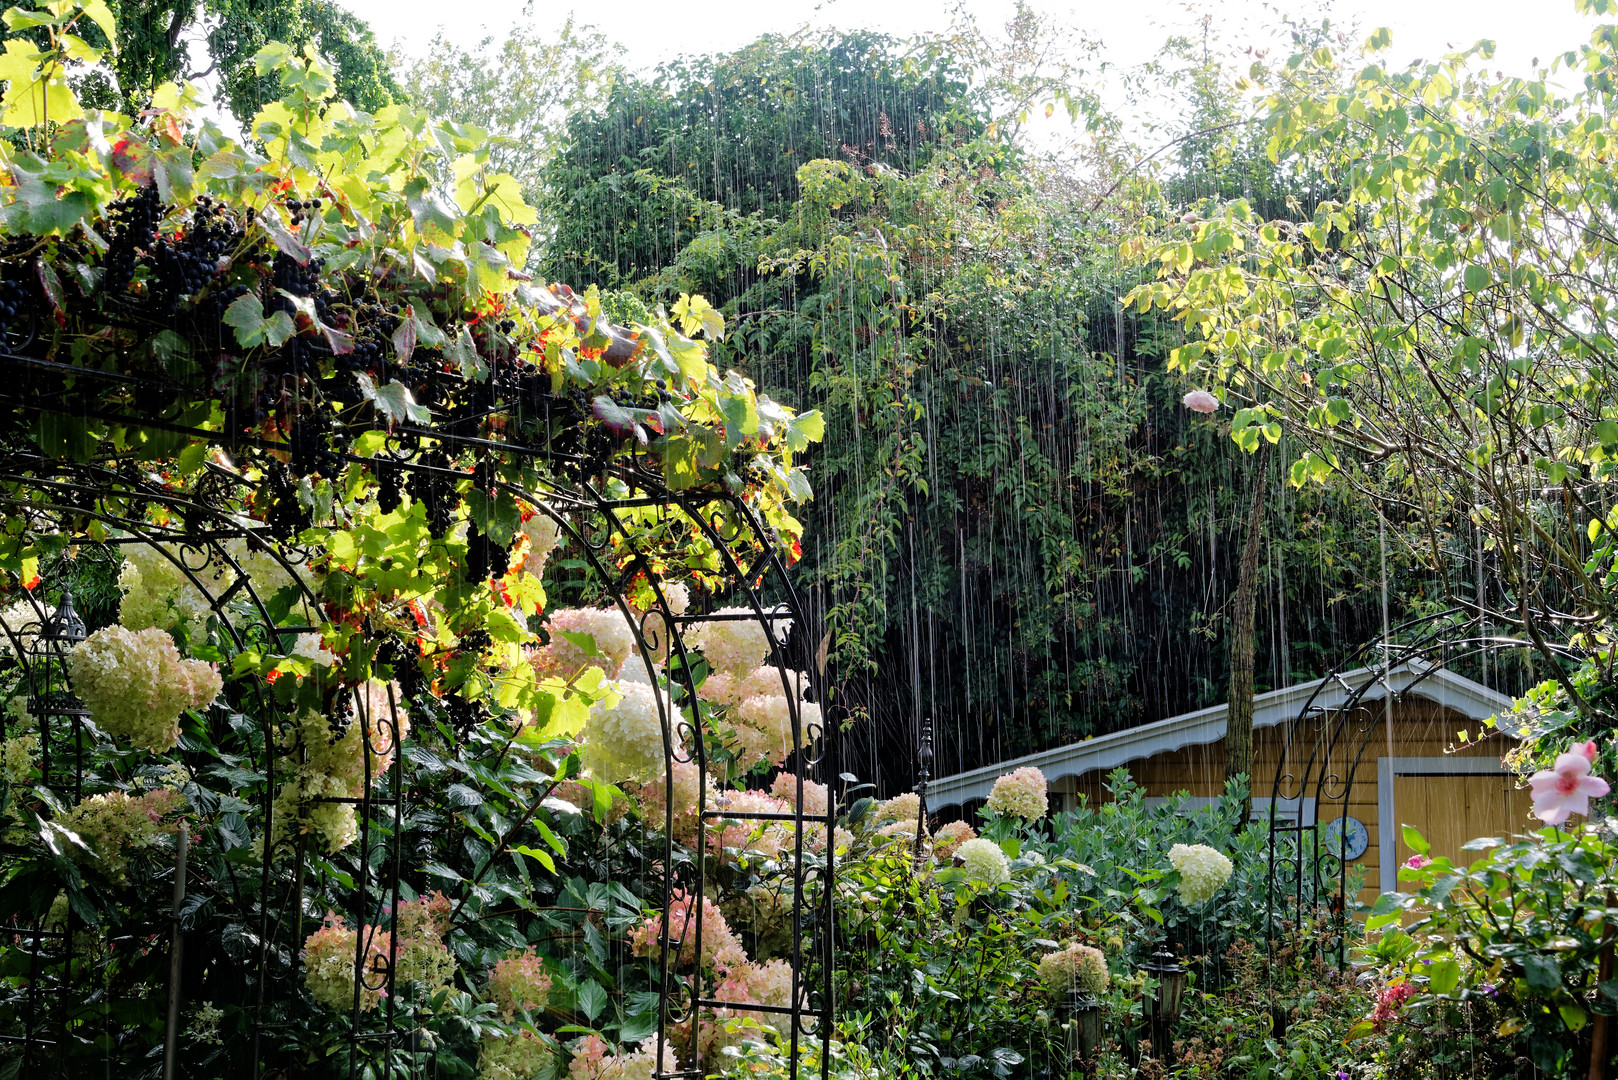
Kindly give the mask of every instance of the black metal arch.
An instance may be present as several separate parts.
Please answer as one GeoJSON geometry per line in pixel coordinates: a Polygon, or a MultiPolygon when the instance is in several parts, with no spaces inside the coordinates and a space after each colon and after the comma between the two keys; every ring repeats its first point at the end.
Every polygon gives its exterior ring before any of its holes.
{"type": "MultiPolygon", "coordinates": [[[[1457,607],[1407,621],[1391,629],[1386,637],[1363,644],[1333,668],[1287,725],[1273,778],[1268,822],[1267,935],[1272,945],[1284,920],[1301,929],[1305,913],[1324,905],[1331,925],[1314,927],[1314,943],[1345,967],[1351,917],[1347,893],[1349,861],[1321,840],[1322,828],[1336,819],[1338,838],[1346,834],[1349,804],[1380,709],[1387,709],[1443,667],[1499,651],[1535,648],[1530,640],[1486,633],[1487,621],[1473,609],[1457,607]],[[1396,694],[1392,692],[1390,673],[1413,662],[1427,662],[1428,667],[1396,694]],[[1344,688],[1346,700],[1329,708],[1316,703],[1328,686],[1344,688]],[[1373,674],[1356,687],[1344,679],[1345,672],[1369,668],[1373,674]],[[1281,803],[1295,800],[1300,810],[1290,822],[1281,815],[1281,803]],[[1384,694],[1374,708],[1366,703],[1366,696],[1380,686],[1384,694]],[[1302,807],[1312,797],[1316,813],[1306,822],[1302,807]]],[[[1394,886],[1383,881],[1384,892],[1394,886]]]]}
{"type": "MultiPolygon", "coordinates": [[[[728,492],[673,492],[653,472],[634,462],[609,473],[629,494],[615,498],[587,480],[535,490],[499,484],[549,516],[579,549],[631,628],[640,662],[655,685],[663,655],[679,695],[657,694],[665,757],[664,865],[674,871],[662,880],[663,926],[670,929],[677,871],[672,834],[674,762],[695,762],[699,771],[697,858],[706,858],[706,827],[728,817],[773,817],[793,824],[792,992],[789,1006],[719,1000],[698,969],[684,986],[671,961],[685,942],[665,934],[658,968],[664,1006],[659,1012],[658,1053],[683,1023],[694,1057],[689,1067],[657,1076],[693,1079],[707,1074],[696,1031],[710,1009],[789,1014],[792,1075],[798,1076],[803,1038],[829,1036],[833,1001],[831,987],[834,807],[811,819],[803,814],[803,783],[835,775],[824,724],[806,723],[798,704],[804,695],[827,707],[812,643],[776,537],[746,501],[728,492]],[[712,617],[712,611],[675,614],[649,552],[639,550],[625,515],[654,505],[679,516],[720,554],[727,602],[738,601],[763,628],[789,705],[798,798],[789,815],[733,815],[710,803],[711,787],[692,655],[684,643],[682,630],[712,617]],[[643,573],[654,597],[652,608],[638,613],[625,602],[626,585],[643,573]],[[824,858],[805,858],[806,828],[824,829],[824,858]],[[583,519],[600,522],[600,536],[583,519]],[[780,630],[795,621],[797,633],[780,630]]],[[[203,598],[235,651],[319,627],[276,624],[265,598],[226,546],[237,539],[274,558],[313,608],[319,602],[298,570],[308,557],[278,537],[130,471],[54,461],[28,453],[0,453],[0,488],[47,493],[46,502],[0,493],[0,503],[44,530],[94,520],[117,534],[109,544],[144,544],[160,552],[203,598]],[[162,509],[172,524],[152,524],[153,509],[162,509]],[[234,603],[244,606],[250,618],[235,617],[234,603]]],[[[273,988],[295,980],[305,920],[302,840],[273,834],[278,786],[275,698],[254,680],[252,709],[263,723],[261,811],[265,841],[258,869],[256,1008],[250,1076],[264,1076],[265,1040],[274,1036],[281,994],[273,988]],[[297,886],[278,905],[270,900],[276,869],[292,858],[297,886]]],[[[357,927],[376,930],[399,901],[403,753],[393,752],[388,786],[373,790],[372,757],[383,739],[400,747],[399,703],[389,690],[390,716],[373,723],[361,712],[365,785],[355,804],[360,833],[351,911],[357,927]]],[[[393,1051],[409,1047],[412,1034],[392,1009],[396,940],[383,964],[367,961],[372,943],[356,935],[350,1074],[364,1057],[382,1064],[382,1075],[399,1076],[393,1051]],[[359,1006],[363,990],[383,992],[389,1006],[373,1015],[359,1006]]],[[[36,978],[29,985],[31,1026],[2,1040],[21,1042],[28,1057],[48,1060],[71,995],[61,979],[36,978]],[[54,993],[60,1000],[56,1009],[36,1007],[54,993]]],[[[32,940],[34,970],[71,970],[74,925],[60,931],[18,927],[32,940]]],[[[204,480],[222,495],[245,488],[246,478],[210,461],[204,480]]],[[[30,677],[27,627],[3,627],[30,677]]],[[[689,884],[700,912],[707,884],[699,864],[689,884]]],[[[386,465],[411,471],[448,471],[395,458],[386,465]]],[[[50,616],[32,592],[40,626],[50,616]]],[[[829,1056],[822,1053],[819,1070],[827,1076],[829,1056]]],[[[701,920],[693,928],[700,956],[701,920]]],[[[58,662],[50,677],[63,678],[58,662]]]]}

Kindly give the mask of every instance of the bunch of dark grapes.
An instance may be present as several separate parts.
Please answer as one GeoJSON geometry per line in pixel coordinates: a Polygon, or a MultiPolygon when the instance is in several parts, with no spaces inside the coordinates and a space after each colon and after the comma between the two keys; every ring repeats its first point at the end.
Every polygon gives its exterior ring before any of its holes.
{"type": "Polygon", "coordinates": [[[107,220],[111,223],[108,232],[108,248],[103,261],[105,270],[104,287],[109,294],[120,294],[130,287],[139,258],[155,249],[158,226],[166,210],[158,196],[155,186],[147,186],[129,198],[117,200],[108,207],[107,220]]]}
{"type": "Polygon", "coordinates": [[[184,234],[156,247],[152,254],[152,300],[167,314],[174,312],[182,300],[194,296],[215,280],[220,271],[221,261],[233,248],[240,235],[239,231],[222,207],[205,196],[199,199],[190,223],[184,234]]]}
{"type": "Polygon", "coordinates": [[[267,470],[263,484],[254,497],[255,506],[262,509],[263,519],[273,537],[286,541],[308,527],[311,522],[310,514],[299,499],[297,489],[284,466],[279,462],[272,462],[267,470]]]}
{"type": "Polygon", "coordinates": [[[400,320],[385,305],[369,300],[356,306],[350,332],[354,338],[354,350],[342,358],[342,366],[351,371],[365,371],[382,382],[391,377],[390,370],[393,349],[391,337],[400,320]]]}
{"type": "Polygon", "coordinates": [[[468,522],[465,580],[474,583],[485,581],[492,577],[501,579],[509,570],[509,551],[504,547],[492,541],[473,520],[468,522]]]}
{"type": "Polygon", "coordinates": [[[0,345],[4,344],[14,327],[25,321],[32,304],[31,292],[23,281],[8,278],[0,281],[0,345]]]}
{"type": "MultiPolygon", "coordinates": [[[[301,264],[284,252],[278,252],[272,262],[272,290],[283,290],[292,296],[306,298],[315,296],[320,274],[325,260],[316,258],[305,264],[301,264]]],[[[285,296],[276,295],[271,301],[270,310],[280,310],[292,313],[294,309],[292,302],[285,296]]],[[[321,301],[317,300],[317,310],[321,301]]]]}
{"type": "MultiPolygon", "coordinates": [[[[453,512],[458,500],[450,477],[426,469],[411,474],[408,490],[413,500],[423,505],[430,533],[436,539],[441,539],[448,533],[454,522],[453,512]]],[[[421,456],[420,463],[430,469],[448,470],[450,463],[443,451],[431,451],[421,456]]]]}
{"type": "Polygon", "coordinates": [[[377,502],[380,509],[385,513],[390,513],[397,509],[402,502],[403,488],[403,474],[399,466],[373,465],[378,485],[377,502]]]}
{"type": "Polygon", "coordinates": [[[300,476],[319,475],[328,478],[336,477],[343,467],[343,458],[330,448],[333,423],[329,416],[316,410],[302,414],[294,423],[288,437],[292,469],[300,476]]]}

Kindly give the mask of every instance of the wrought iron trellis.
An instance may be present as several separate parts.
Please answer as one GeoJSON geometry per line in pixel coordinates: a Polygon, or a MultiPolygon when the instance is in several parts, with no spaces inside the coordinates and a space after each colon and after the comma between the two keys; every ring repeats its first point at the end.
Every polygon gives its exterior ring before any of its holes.
{"type": "Polygon", "coordinates": [[[1270,794],[1265,932],[1272,945],[1285,923],[1302,931],[1307,913],[1324,908],[1328,922],[1310,927],[1314,942],[1346,967],[1351,913],[1347,889],[1351,860],[1344,859],[1341,845],[1346,835],[1350,801],[1380,713],[1391,717],[1391,706],[1439,670],[1502,651],[1531,649],[1532,641],[1488,633],[1484,621],[1465,608],[1452,608],[1395,626],[1386,637],[1364,644],[1338,664],[1285,726],[1270,794]],[[1391,673],[1410,666],[1415,674],[1395,693],[1391,673]],[[1327,689],[1342,689],[1344,700],[1328,707],[1318,702],[1327,689]],[[1368,668],[1370,675],[1352,684],[1345,677],[1346,672],[1368,668]],[[1304,808],[1313,803],[1315,814],[1305,815],[1304,808]]]}
{"type": "MultiPolygon", "coordinates": [[[[802,716],[799,699],[825,701],[802,608],[768,528],[744,501],[722,492],[671,492],[645,463],[632,461],[609,478],[628,495],[608,496],[586,479],[534,491],[506,487],[544,512],[580,547],[593,574],[610,592],[633,632],[639,662],[655,680],[662,656],[670,657],[670,696],[657,695],[665,746],[665,877],[661,886],[665,928],[673,925],[674,896],[682,881],[700,912],[707,888],[701,865],[675,861],[671,831],[674,763],[694,762],[701,778],[696,852],[706,851],[706,830],[729,818],[769,818],[793,823],[791,988],[787,1006],[720,1000],[698,971],[685,980],[670,961],[683,947],[683,935],[667,935],[659,961],[658,1055],[681,1027],[695,1055],[688,1066],[658,1077],[696,1078],[707,1073],[696,1035],[716,1009],[786,1016],[794,1077],[806,1039],[827,1037],[832,1017],[833,806],[817,817],[804,814],[803,783],[836,775],[826,729],[802,716]],[[626,519],[651,507],[680,516],[719,552],[730,591],[750,617],[765,627],[791,715],[794,758],[798,794],[789,814],[737,814],[711,803],[705,743],[690,711],[698,698],[694,666],[681,631],[712,616],[711,612],[674,613],[651,560],[638,549],[626,519]],[[652,609],[636,613],[625,602],[626,586],[644,573],[655,597],[652,609]],[[804,845],[811,828],[824,830],[825,853],[812,857],[804,845]],[[758,557],[744,566],[732,551],[749,539],[758,557]]],[[[117,542],[153,545],[198,590],[237,650],[315,628],[279,624],[225,544],[237,539],[276,559],[312,604],[315,598],[295,572],[309,553],[290,551],[271,531],[221,516],[214,507],[248,482],[228,468],[209,462],[204,483],[218,498],[189,498],[128,470],[47,460],[31,452],[0,452],[0,488],[47,493],[46,501],[0,496],[0,502],[45,529],[92,520],[119,534],[117,542]],[[251,610],[252,619],[225,617],[232,604],[251,610]],[[174,525],[152,525],[154,508],[174,525]],[[117,513],[103,498],[118,492],[117,513]]],[[[307,923],[300,840],[289,837],[263,845],[250,972],[255,997],[250,1076],[265,1076],[267,1045],[283,1023],[307,923]],[[276,871],[289,858],[295,885],[278,907],[270,897],[276,871]]],[[[372,753],[365,753],[365,794],[354,802],[360,835],[350,916],[375,934],[400,900],[400,822],[404,798],[403,753],[393,752],[388,783],[379,791],[371,785],[372,753]]],[[[381,1075],[405,1075],[394,1052],[413,1045],[413,1025],[393,1007],[397,941],[379,958],[362,932],[356,939],[350,1073],[366,1058],[381,1065],[381,1075]],[[363,991],[382,993],[389,1005],[373,1016],[359,1006],[363,991]]],[[[63,1029],[72,995],[65,973],[72,970],[72,925],[54,933],[38,923],[22,930],[32,944],[29,962],[46,975],[28,980],[21,1032],[0,1032],[0,1041],[20,1042],[30,1065],[61,1065],[52,1031],[63,1029]],[[41,1008],[54,995],[56,1009],[41,1008]]],[[[273,698],[258,686],[252,710],[263,726],[260,807],[267,836],[272,831],[281,759],[274,734],[279,714],[273,698]]],[[[356,694],[357,718],[373,751],[399,747],[401,702],[389,698],[390,715],[375,723],[356,694]]],[[[27,627],[4,628],[28,677],[61,678],[61,661],[28,664],[27,627]]],[[[400,457],[387,466],[432,474],[443,470],[400,457]]],[[[65,698],[58,701],[75,732],[84,712],[65,698]]],[[[700,920],[689,929],[700,956],[700,920]]],[[[819,1069],[826,1076],[830,1057],[820,1054],[819,1069]]],[[[48,741],[61,732],[44,720],[48,741]]],[[[50,625],[42,608],[37,626],[50,625]]]]}

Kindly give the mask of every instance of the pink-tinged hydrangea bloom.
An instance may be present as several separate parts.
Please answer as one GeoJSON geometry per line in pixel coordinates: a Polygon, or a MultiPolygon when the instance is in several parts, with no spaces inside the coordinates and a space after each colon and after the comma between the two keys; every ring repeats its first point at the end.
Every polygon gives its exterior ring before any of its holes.
{"type": "Polygon", "coordinates": [[[1588,814],[1589,798],[1606,796],[1610,790],[1607,781],[1589,774],[1594,746],[1587,744],[1575,752],[1563,753],[1557,757],[1553,769],[1536,773],[1530,779],[1534,814],[1547,824],[1560,827],[1572,813],[1588,814]]]}
{"type": "Polygon", "coordinates": [[[784,1007],[791,1001],[792,969],[786,961],[777,959],[760,964],[742,962],[730,967],[715,992],[715,999],[736,1003],[736,1007],[705,1010],[698,1037],[704,1055],[714,1055],[724,1047],[740,1045],[744,1041],[762,1041],[763,1032],[771,1030],[784,1037],[790,1032],[790,1016],[745,1008],[748,1003],[784,1007]]]}
{"type": "Polygon", "coordinates": [[[141,748],[160,753],[174,749],[180,736],[179,716],[187,709],[204,707],[214,700],[223,684],[214,666],[200,660],[182,658],[168,632],[154,627],[134,632],[115,625],[96,631],[74,649],[69,658],[69,668],[75,690],[102,729],[141,748]]]}
{"type": "Polygon", "coordinates": [[[433,989],[440,989],[448,986],[455,972],[455,961],[445,941],[453,905],[441,892],[435,891],[423,895],[415,900],[402,902],[395,911],[394,933],[398,943],[396,954],[396,981],[413,981],[433,989]]]}
{"type": "MultiPolygon", "coordinates": [[[[807,817],[824,817],[828,811],[829,795],[827,786],[805,779],[803,783],[803,795],[802,812],[807,817]]],[[[772,784],[771,793],[790,807],[797,797],[797,777],[791,773],[780,773],[772,784]]]]}
{"type": "Polygon", "coordinates": [[[602,609],[566,609],[553,612],[547,624],[549,644],[529,650],[529,659],[538,675],[572,678],[589,667],[599,667],[609,678],[615,677],[635,648],[635,633],[621,610],[614,607],[602,609]],[[587,635],[593,640],[598,655],[588,657],[580,646],[562,636],[563,632],[587,635]]]}
{"type": "Polygon", "coordinates": [[[1421,869],[1428,865],[1431,860],[1420,854],[1416,854],[1407,859],[1404,865],[1408,868],[1415,870],[1421,869]]]}
{"type": "Polygon", "coordinates": [[[875,817],[878,822],[887,821],[908,821],[914,823],[918,818],[920,806],[919,794],[912,792],[906,792],[885,801],[878,806],[875,817]]]}
{"type": "Polygon", "coordinates": [[[650,1080],[656,1072],[673,1072],[678,1069],[672,1046],[664,1045],[662,1064],[659,1070],[656,1052],[657,1040],[653,1038],[642,1041],[634,1053],[611,1053],[609,1045],[597,1035],[592,1033],[575,1044],[568,1074],[570,1080],[650,1080]]]}
{"type": "MultiPolygon", "coordinates": [[[[780,765],[795,748],[793,739],[791,706],[788,698],[778,695],[757,695],[743,699],[735,725],[738,742],[741,746],[740,763],[744,769],[762,761],[774,765],[780,765]]],[[[800,702],[798,707],[799,733],[798,746],[809,745],[810,725],[820,725],[821,717],[819,706],[809,702],[800,702]]]]}
{"type": "MultiPolygon", "coordinates": [[[[700,771],[696,762],[675,760],[672,764],[673,782],[673,816],[667,823],[674,839],[687,842],[694,838],[697,824],[697,803],[700,790],[700,771]]],[[[661,829],[669,812],[664,778],[657,777],[641,785],[635,793],[643,821],[652,829],[661,829]]]]}
{"type": "MultiPolygon", "coordinates": [[[[352,1009],[354,1005],[356,932],[345,926],[335,912],[329,912],[322,927],[309,936],[304,943],[305,982],[314,1000],[340,1013],[352,1009]]],[[[366,927],[366,949],[362,962],[367,974],[360,987],[360,1010],[369,1011],[385,997],[383,990],[366,984],[384,982],[377,969],[386,970],[392,940],[389,933],[366,927]]]]}
{"type": "Polygon", "coordinates": [[[489,974],[487,987],[490,996],[508,1020],[519,1011],[539,1012],[548,1005],[553,983],[545,968],[543,960],[532,948],[522,951],[512,951],[496,964],[489,974]]]}
{"type": "Polygon", "coordinates": [[[1038,821],[1046,815],[1048,809],[1047,782],[1041,771],[1034,766],[1026,766],[998,778],[986,802],[986,809],[998,814],[1019,817],[1030,822],[1038,821]]]}
{"type": "Polygon", "coordinates": [[[1186,394],[1182,400],[1184,406],[1198,413],[1207,414],[1214,413],[1219,407],[1219,401],[1215,395],[1204,389],[1197,389],[1186,394]]]}
{"type": "MultiPolygon", "coordinates": [[[[679,965],[690,965],[696,957],[697,920],[693,913],[695,897],[677,888],[670,897],[671,929],[669,943],[672,961],[679,965]]],[[[705,896],[701,904],[702,967],[708,968],[714,965],[716,955],[728,946],[739,946],[721,911],[711,899],[705,896]]],[[[663,919],[661,914],[653,914],[629,934],[632,951],[636,956],[654,958],[660,956],[663,933],[663,919]]]]}
{"type": "Polygon", "coordinates": [[[159,847],[175,831],[165,823],[169,817],[185,807],[183,794],[172,788],[159,788],[138,796],[116,791],[91,796],[83,800],[62,816],[59,823],[80,836],[90,850],[86,852],[76,845],[68,846],[68,853],[74,860],[96,865],[110,880],[124,881],[132,854],[159,847]]]}
{"type": "MultiPolygon", "coordinates": [[[[786,823],[744,819],[712,820],[706,836],[708,848],[716,855],[722,856],[726,848],[757,852],[774,860],[792,845],[792,830],[786,823]]],[[[762,791],[722,791],[713,801],[711,809],[726,813],[766,813],[777,814],[790,812],[789,805],[762,791]]]]}
{"type": "Polygon", "coordinates": [[[977,837],[975,830],[965,821],[952,821],[941,826],[933,836],[934,852],[935,858],[946,863],[952,860],[955,854],[962,844],[977,837]]]}

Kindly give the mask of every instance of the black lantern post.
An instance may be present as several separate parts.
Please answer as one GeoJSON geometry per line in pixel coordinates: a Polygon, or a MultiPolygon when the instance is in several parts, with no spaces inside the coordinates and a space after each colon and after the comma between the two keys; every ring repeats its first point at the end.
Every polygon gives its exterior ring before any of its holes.
{"type": "Polygon", "coordinates": [[[1142,967],[1147,975],[1156,981],[1156,997],[1146,1002],[1153,1057],[1166,1062],[1172,1053],[1172,1029],[1181,1012],[1184,992],[1187,982],[1187,970],[1167,948],[1161,946],[1142,967]]]}
{"type": "Polygon", "coordinates": [[[72,692],[67,673],[67,658],[74,648],[86,639],[86,629],[73,604],[71,594],[65,590],[54,612],[42,620],[28,660],[29,711],[39,723],[40,735],[41,772],[47,786],[65,793],[70,790],[75,803],[82,797],[82,720],[89,712],[72,692]],[[59,771],[61,750],[69,747],[75,756],[70,781],[59,781],[53,773],[52,754],[56,748],[59,771]],[[64,732],[62,720],[69,721],[64,732]]]}
{"type": "Polygon", "coordinates": [[[917,752],[918,777],[916,787],[918,798],[918,810],[913,855],[913,870],[919,874],[923,866],[927,813],[926,792],[930,777],[930,772],[934,757],[933,742],[933,720],[929,717],[923,721],[917,752]]]}

